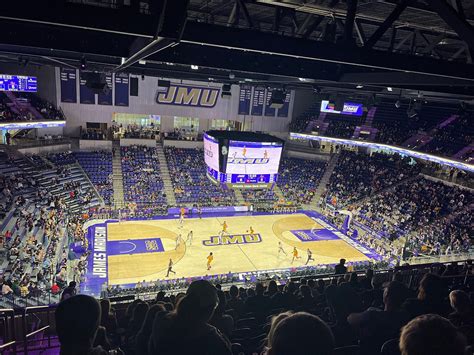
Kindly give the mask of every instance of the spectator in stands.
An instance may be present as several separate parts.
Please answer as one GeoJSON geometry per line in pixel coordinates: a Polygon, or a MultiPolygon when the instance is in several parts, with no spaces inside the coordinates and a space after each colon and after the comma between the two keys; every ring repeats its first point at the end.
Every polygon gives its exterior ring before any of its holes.
{"type": "Polygon", "coordinates": [[[137,304],[133,311],[132,317],[128,325],[128,328],[126,334],[126,344],[129,348],[133,348],[135,344],[135,338],[137,334],[140,330],[142,326],[149,308],[149,304],[142,301],[137,304]]]}
{"type": "Polygon", "coordinates": [[[345,274],[347,271],[347,267],[345,265],[346,260],[341,258],[339,264],[335,266],[335,274],[337,275],[341,274],[345,274]]]}
{"type": "Polygon", "coordinates": [[[204,279],[192,282],[185,295],[177,305],[176,310],[163,317],[156,317],[152,335],[150,341],[149,352],[164,355],[171,354],[175,355],[188,354],[198,354],[231,355],[230,345],[216,328],[208,324],[218,303],[217,291],[213,285],[204,279]]]}
{"type": "Polygon", "coordinates": [[[107,334],[111,334],[115,333],[118,327],[117,320],[115,315],[113,311],[112,313],[110,302],[108,299],[102,299],[100,300],[101,310],[101,320],[100,325],[106,328],[107,334]]]}
{"type": "Polygon", "coordinates": [[[385,288],[383,297],[384,303],[384,309],[382,310],[372,307],[361,313],[353,313],[349,315],[347,319],[349,324],[361,335],[361,339],[360,343],[363,348],[364,354],[378,354],[383,343],[388,340],[399,336],[400,330],[409,320],[408,315],[401,307],[408,294],[407,288],[401,283],[397,281],[393,281],[385,288]]]}
{"type": "Polygon", "coordinates": [[[402,355],[465,355],[466,340],[448,320],[438,315],[431,314],[427,314],[418,317],[409,322],[402,330],[399,344],[402,355]]]}
{"type": "Polygon", "coordinates": [[[210,324],[215,327],[224,334],[228,338],[230,338],[234,327],[234,318],[230,315],[225,313],[227,309],[227,305],[225,293],[221,290],[217,291],[219,303],[215,310],[213,315],[209,323],[210,324]]]}
{"type": "Polygon", "coordinates": [[[227,307],[228,309],[232,309],[238,314],[242,314],[244,310],[244,303],[240,297],[239,292],[239,290],[236,285],[232,285],[229,291],[230,298],[227,302],[227,307]]]}
{"type": "Polygon", "coordinates": [[[423,276],[419,286],[417,299],[409,299],[404,303],[403,308],[407,311],[411,318],[413,318],[419,315],[432,313],[447,316],[450,311],[449,306],[445,300],[445,297],[447,293],[444,283],[440,276],[429,273],[423,276]]]}
{"type": "Polygon", "coordinates": [[[63,301],[75,295],[76,295],[76,287],[77,285],[75,281],[71,281],[68,286],[63,291],[61,297],[61,301],[63,301]]]}
{"type": "Polygon", "coordinates": [[[149,308],[144,321],[140,330],[136,336],[135,341],[135,354],[147,354],[148,350],[148,345],[150,337],[152,333],[152,329],[155,317],[159,313],[166,313],[164,306],[161,304],[155,304],[149,308]]]}
{"type": "Polygon", "coordinates": [[[269,307],[269,298],[264,295],[265,289],[262,283],[256,283],[255,288],[255,296],[247,298],[246,303],[246,310],[249,312],[253,312],[259,314],[265,314],[269,307]]]}
{"type": "Polygon", "coordinates": [[[278,322],[274,328],[272,333],[268,340],[268,346],[267,355],[304,355],[308,354],[317,355],[332,355],[335,344],[334,337],[330,328],[318,317],[308,313],[303,312],[299,312],[288,316],[278,322]]]}
{"type": "Polygon", "coordinates": [[[106,354],[108,353],[101,348],[94,348],[93,345],[97,330],[99,326],[100,314],[100,306],[97,300],[90,296],[84,295],[76,295],[65,300],[58,305],[55,313],[56,325],[56,329],[61,346],[61,355],[106,354]]]}
{"type": "Polygon", "coordinates": [[[466,326],[474,326],[474,314],[472,310],[471,302],[468,294],[461,290],[453,290],[449,295],[451,307],[455,311],[449,314],[449,319],[453,325],[457,327],[466,326]]]}

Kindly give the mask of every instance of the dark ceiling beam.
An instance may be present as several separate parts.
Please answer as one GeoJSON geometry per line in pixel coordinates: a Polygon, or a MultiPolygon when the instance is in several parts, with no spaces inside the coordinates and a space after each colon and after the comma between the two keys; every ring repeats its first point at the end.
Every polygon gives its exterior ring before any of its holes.
{"type": "MultiPolygon", "coordinates": [[[[296,74],[288,70],[294,65],[298,77],[308,77],[303,70],[299,72],[300,63],[311,63],[310,67],[321,69],[320,64],[323,63],[328,72],[337,73],[339,68],[351,67],[355,70],[374,70],[412,72],[433,76],[474,79],[474,71],[471,65],[436,60],[428,57],[417,57],[353,47],[349,52],[346,45],[319,42],[244,29],[188,21],[183,36],[179,45],[151,56],[149,60],[164,61],[164,56],[186,44],[191,44],[194,51],[192,59],[194,63],[198,58],[205,58],[218,68],[226,69],[227,62],[241,58],[246,61],[242,65],[252,72],[265,72],[265,66],[258,65],[254,66],[251,59],[257,58],[260,63],[278,57],[280,66],[275,74],[281,74],[288,71],[288,77],[296,74]],[[215,54],[226,58],[214,58],[207,55],[214,47],[222,50],[215,54]],[[253,55],[249,57],[242,56],[242,52],[253,55]]],[[[86,31],[79,29],[63,28],[60,32],[54,27],[35,24],[15,23],[0,20],[0,44],[21,45],[25,51],[36,48],[54,49],[86,54],[90,53],[108,56],[129,57],[128,49],[134,37],[112,33],[102,33],[100,37],[93,31],[86,31]],[[82,38],[77,43],[70,38],[82,38]]],[[[212,67],[204,62],[200,65],[212,67]]],[[[179,55],[175,59],[180,63],[179,55]]]]}
{"type": "Polygon", "coordinates": [[[23,0],[18,0],[13,2],[0,1],[0,19],[11,20],[64,27],[72,27],[85,30],[89,30],[149,38],[153,38],[155,34],[158,19],[146,14],[139,13],[134,7],[121,7],[117,9],[84,5],[84,4],[68,2],[63,1],[59,7],[56,3],[50,6],[45,6],[44,2],[23,0]]]}
{"type": "Polygon", "coordinates": [[[427,44],[427,47],[422,50],[426,54],[432,54],[439,58],[443,58],[443,57],[439,52],[435,50],[435,48],[439,43],[441,41],[445,38],[444,34],[440,34],[440,35],[434,38],[433,38],[431,42],[428,39],[425,34],[418,32],[418,33],[426,44],[427,44]]]}
{"type": "Polygon", "coordinates": [[[457,64],[452,66],[448,63],[425,57],[408,57],[404,55],[353,47],[349,52],[344,44],[337,44],[309,41],[303,39],[293,38],[243,29],[223,27],[201,23],[188,23],[182,42],[191,43],[213,47],[220,47],[237,51],[248,51],[265,55],[276,55],[280,56],[327,62],[358,67],[368,67],[381,70],[417,72],[437,76],[445,76],[474,78],[474,72],[471,66],[464,67],[457,64]]]}
{"type": "Polygon", "coordinates": [[[388,51],[391,52],[393,51],[394,46],[396,38],[397,32],[397,28],[395,27],[393,27],[391,33],[390,43],[389,46],[388,51]]]}
{"type": "Polygon", "coordinates": [[[410,3],[414,2],[411,0],[402,0],[395,8],[381,25],[377,29],[367,41],[364,47],[370,48],[374,45],[393,24],[397,20],[401,14],[407,7],[410,3]]]}
{"type": "Polygon", "coordinates": [[[227,23],[228,26],[233,24],[234,22],[235,14],[236,16],[237,6],[238,6],[236,2],[234,2],[233,6],[228,18],[227,23]]]}
{"type": "Polygon", "coordinates": [[[159,37],[151,42],[140,50],[128,58],[121,64],[114,69],[114,72],[118,72],[124,70],[135,63],[148,57],[154,54],[176,45],[179,42],[171,40],[165,38],[159,37]]]}
{"type": "Polygon", "coordinates": [[[354,23],[356,15],[357,9],[358,0],[348,0],[347,3],[347,11],[346,18],[344,26],[344,35],[343,37],[344,41],[349,42],[353,42],[353,35],[354,23]]]}
{"type": "Polygon", "coordinates": [[[279,30],[282,13],[283,9],[279,7],[275,7],[274,10],[274,15],[272,29],[274,32],[278,32],[279,30]]]}
{"type": "Polygon", "coordinates": [[[386,73],[388,72],[380,73],[362,72],[360,73],[349,73],[343,74],[338,82],[347,83],[389,86],[397,87],[403,85],[411,85],[415,86],[418,85],[429,86],[429,85],[469,87],[474,87],[474,82],[469,80],[431,77],[429,76],[411,73],[386,73]]]}
{"type": "Polygon", "coordinates": [[[324,16],[318,16],[318,17],[314,19],[314,21],[306,30],[303,34],[302,37],[304,38],[308,38],[319,26],[325,18],[324,16]]]}
{"type": "Polygon", "coordinates": [[[303,22],[299,27],[296,32],[297,35],[301,35],[306,29],[310,23],[313,16],[312,14],[307,14],[303,22]]]}
{"type": "Polygon", "coordinates": [[[251,17],[244,1],[242,0],[236,0],[239,6],[239,7],[242,11],[247,23],[249,27],[250,28],[254,28],[254,26],[253,21],[251,17]]]}
{"type": "Polygon", "coordinates": [[[468,22],[460,16],[458,12],[444,0],[431,0],[429,3],[430,5],[446,23],[449,26],[457,33],[460,38],[466,42],[472,55],[474,52],[474,27],[468,22]]]}
{"type": "MultiPolygon", "coordinates": [[[[319,26],[325,18],[325,16],[318,16],[314,21],[312,25],[305,31],[302,37],[304,38],[308,38],[319,26]]],[[[339,0],[331,0],[330,4],[329,2],[328,8],[332,8],[338,4],[339,0]]]]}
{"type": "Polygon", "coordinates": [[[394,49],[397,51],[401,50],[401,49],[405,43],[412,39],[414,35],[415,31],[408,33],[402,40],[395,45],[394,49]]]}
{"type": "Polygon", "coordinates": [[[366,37],[365,32],[363,28],[361,23],[356,19],[355,18],[354,26],[356,30],[357,36],[362,46],[364,46],[366,41],[366,37]]]}

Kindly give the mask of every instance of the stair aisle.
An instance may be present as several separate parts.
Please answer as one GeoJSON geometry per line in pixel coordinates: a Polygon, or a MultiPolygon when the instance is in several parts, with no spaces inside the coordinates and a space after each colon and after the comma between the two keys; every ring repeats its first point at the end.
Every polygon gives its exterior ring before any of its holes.
{"type": "Polygon", "coordinates": [[[113,149],[114,153],[112,159],[112,172],[113,170],[112,176],[114,204],[115,208],[121,208],[125,206],[124,196],[123,181],[122,168],[121,163],[120,144],[120,140],[113,140],[113,149]]]}
{"type": "Polygon", "coordinates": [[[157,147],[157,154],[160,166],[160,169],[166,195],[167,202],[169,206],[175,206],[177,205],[174,193],[174,189],[169,171],[168,165],[162,144],[158,142],[157,147]]]}

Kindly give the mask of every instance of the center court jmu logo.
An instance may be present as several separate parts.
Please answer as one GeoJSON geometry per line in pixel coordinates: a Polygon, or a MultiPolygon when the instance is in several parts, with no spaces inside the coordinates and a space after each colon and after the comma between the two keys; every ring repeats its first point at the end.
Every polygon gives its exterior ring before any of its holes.
{"type": "Polygon", "coordinates": [[[266,164],[270,161],[269,160],[268,158],[228,158],[228,163],[231,164],[248,164],[252,165],[257,164],[266,164]]]}
{"type": "Polygon", "coordinates": [[[206,246],[230,245],[240,244],[259,243],[263,240],[260,235],[261,234],[256,233],[252,234],[247,234],[227,235],[221,236],[223,237],[217,236],[212,236],[207,240],[203,240],[203,245],[206,246]]]}

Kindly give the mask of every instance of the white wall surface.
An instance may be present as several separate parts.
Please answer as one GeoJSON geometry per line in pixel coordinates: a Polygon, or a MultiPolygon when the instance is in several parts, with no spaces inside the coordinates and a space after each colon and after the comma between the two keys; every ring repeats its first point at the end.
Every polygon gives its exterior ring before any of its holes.
{"type": "MultiPolygon", "coordinates": [[[[157,87],[158,78],[146,76],[144,80],[138,79],[138,97],[129,96],[129,107],[79,104],[79,86],[77,82],[77,103],[59,103],[68,119],[65,130],[66,135],[78,136],[80,126],[86,127],[86,122],[96,122],[112,124],[112,116],[114,112],[144,114],[153,114],[161,116],[161,131],[166,132],[172,131],[174,127],[174,116],[200,118],[199,132],[210,128],[210,119],[224,119],[250,123],[251,131],[280,132],[287,132],[293,109],[293,97],[290,103],[288,118],[257,116],[245,116],[237,115],[239,90],[237,85],[232,85],[232,95],[231,99],[218,98],[216,106],[212,108],[205,108],[160,104],[156,103],[157,87]]],[[[170,80],[178,84],[217,87],[221,86],[217,83],[205,83],[199,82],[170,80]]],[[[59,97],[60,94],[59,69],[57,67],[56,82],[59,97]]]]}

